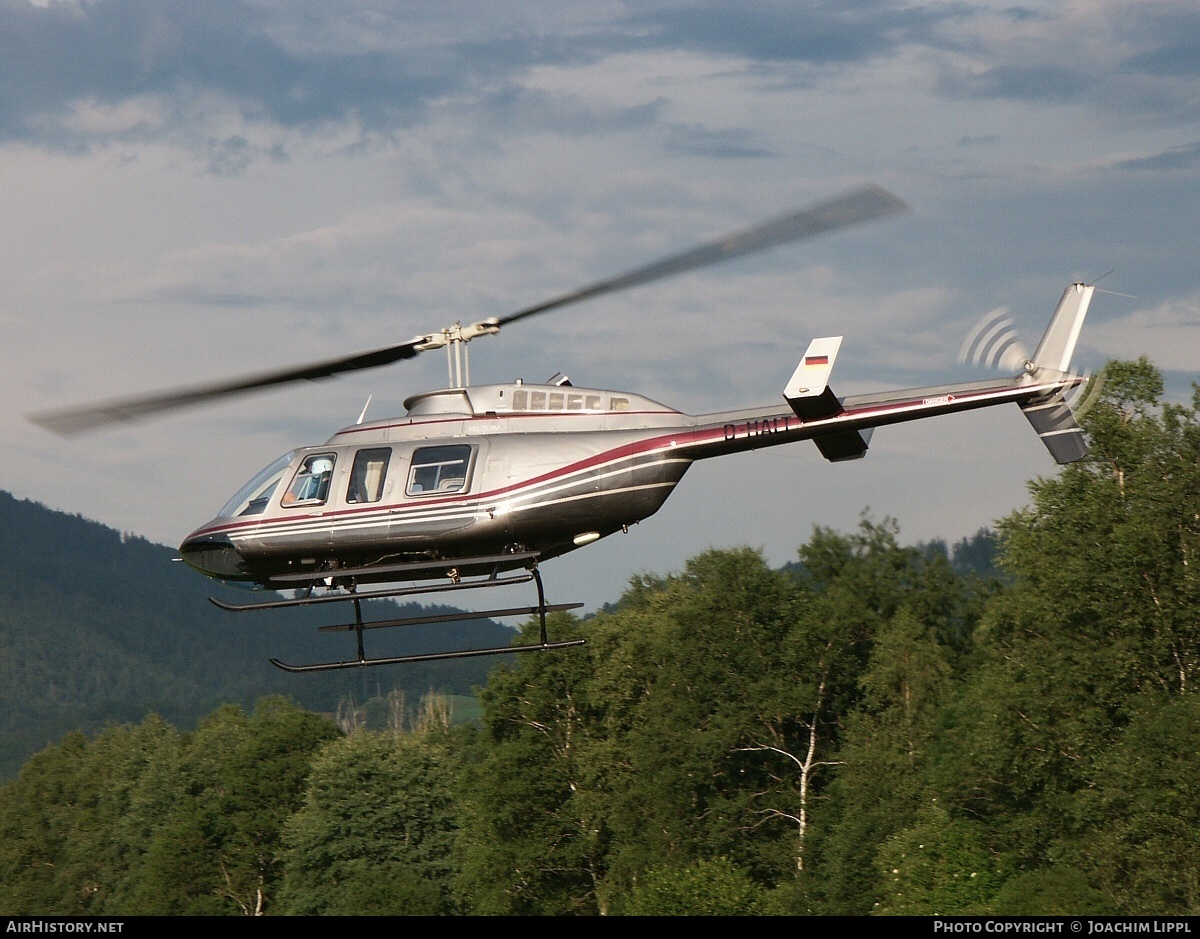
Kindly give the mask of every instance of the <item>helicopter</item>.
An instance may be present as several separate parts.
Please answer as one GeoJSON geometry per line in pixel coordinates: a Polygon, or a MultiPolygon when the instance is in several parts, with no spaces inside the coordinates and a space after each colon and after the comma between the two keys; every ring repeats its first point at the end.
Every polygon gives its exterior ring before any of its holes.
{"type": "Polygon", "coordinates": [[[408,396],[404,416],[366,421],[365,413],[322,443],[294,448],[260,471],[178,547],[181,560],[213,580],[274,592],[275,599],[238,602],[209,598],[231,614],[329,603],[353,605],[354,621],[321,629],[355,633],[358,645],[352,658],[305,664],[269,661],[291,673],[567,648],[585,644],[584,638],[549,641],[546,614],[581,607],[579,603],[548,604],[541,564],[630,527],[656,513],[695,461],[811,439],[825,460],[843,462],[865,457],[873,428],[1008,403],[1018,405],[1056,463],[1068,463],[1086,456],[1087,446],[1072,409],[1070,393],[1085,381],[1069,364],[1095,287],[1077,282],[1066,287],[1036,350],[1015,375],[840,398],[828,384],[843,337],[812,339],[774,406],[691,415],[632,392],[574,386],[569,379],[471,386],[466,343],[533,316],[788,242],[827,233],[909,210],[900,198],[872,183],[778,218],[512,313],[416,336],[405,343],[267,373],[27,416],[35,423],[64,436],[284,384],[388,365],[437,349],[447,350],[448,387],[408,396]],[[539,641],[402,656],[367,656],[364,630],[517,615],[539,618],[539,641]],[[537,604],[524,607],[364,621],[364,601],[532,583],[537,604]]]}

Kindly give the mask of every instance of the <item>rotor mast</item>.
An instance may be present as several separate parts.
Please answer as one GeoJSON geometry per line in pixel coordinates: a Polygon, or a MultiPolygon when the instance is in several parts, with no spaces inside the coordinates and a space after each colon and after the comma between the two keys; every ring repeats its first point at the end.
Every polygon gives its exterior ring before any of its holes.
{"type": "Polygon", "coordinates": [[[463,327],[459,322],[438,332],[424,337],[412,347],[418,351],[425,351],[444,346],[447,352],[449,387],[456,389],[470,386],[469,363],[469,351],[465,346],[471,339],[484,335],[493,335],[499,332],[500,325],[497,316],[463,327]]]}

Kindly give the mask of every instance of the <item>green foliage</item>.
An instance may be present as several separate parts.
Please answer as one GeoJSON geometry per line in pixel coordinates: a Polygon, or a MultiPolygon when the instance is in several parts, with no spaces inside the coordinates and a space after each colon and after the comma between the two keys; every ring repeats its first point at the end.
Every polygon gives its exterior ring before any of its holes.
{"type": "Polygon", "coordinates": [[[884,901],[886,879],[880,879],[877,856],[885,840],[917,821],[941,708],[954,692],[950,650],[935,640],[934,629],[903,608],[878,632],[868,665],[861,678],[862,700],[846,717],[839,771],[828,792],[828,807],[822,819],[820,848],[822,884],[827,910],[843,915],[860,915],[876,911],[884,901]]]}
{"type": "Polygon", "coordinates": [[[1048,916],[1117,915],[1115,906],[1088,878],[1079,868],[1065,862],[1052,862],[1048,865],[1013,875],[1003,883],[995,898],[994,907],[1008,916],[1044,917],[1048,916]]]}
{"type": "Polygon", "coordinates": [[[765,890],[725,857],[711,860],[699,860],[684,868],[667,867],[648,871],[632,891],[624,914],[636,916],[737,916],[761,914],[771,909],[770,900],[765,890]]]}
{"type": "Polygon", "coordinates": [[[981,528],[974,535],[960,539],[950,548],[943,539],[937,539],[917,545],[917,549],[931,559],[937,556],[947,559],[953,571],[962,576],[976,576],[985,581],[1003,578],[1003,574],[997,565],[999,549],[996,533],[989,528],[981,528]]]}
{"type": "Polygon", "coordinates": [[[37,755],[0,793],[0,909],[16,915],[108,915],[257,913],[270,906],[279,876],[279,829],[299,805],[312,750],[338,733],[328,720],[301,711],[281,699],[264,699],[250,716],[227,705],[206,719],[194,734],[184,737],[153,715],[137,726],[112,727],[91,740],[76,734],[37,755]]]}
{"type": "Polygon", "coordinates": [[[913,825],[887,839],[879,855],[879,862],[887,887],[884,899],[875,912],[886,915],[931,916],[948,915],[967,916],[993,914],[994,895],[1005,877],[1000,862],[988,849],[982,826],[965,818],[955,817],[942,806],[933,803],[920,809],[913,825]]]}
{"type": "MultiPolygon", "coordinates": [[[[1033,505],[1002,521],[1003,564],[1014,579],[1011,587],[995,598],[980,629],[981,665],[946,715],[938,776],[945,801],[987,822],[988,838],[1021,877],[1004,896],[1025,908],[1066,909],[1103,893],[1102,908],[1123,909],[1137,901],[1158,912],[1195,910],[1195,895],[1178,863],[1166,870],[1161,845],[1177,838],[1141,810],[1131,794],[1144,794],[1148,805],[1163,801],[1162,779],[1122,775],[1140,739],[1179,698],[1194,696],[1200,663],[1200,574],[1200,436],[1196,408],[1161,403],[1162,377],[1145,361],[1110,364],[1085,421],[1092,451],[1086,459],[1032,485],[1033,505]],[[1143,875],[1116,877],[1117,858],[1143,866],[1143,875]],[[1119,774],[1128,786],[1126,798],[1118,798],[1109,781],[1119,774]]],[[[1171,727],[1185,753],[1200,745],[1195,725],[1182,720],[1171,727]]]]}
{"type": "Polygon", "coordinates": [[[112,727],[91,741],[76,733],[30,759],[18,778],[0,790],[0,909],[12,915],[99,915],[122,911],[138,912],[135,883],[146,875],[155,822],[182,797],[182,778],[179,771],[180,741],[177,732],[153,715],[138,726],[112,727]]]}
{"type": "Polygon", "coordinates": [[[303,806],[287,821],[283,906],[287,912],[302,915],[435,915],[453,912],[451,851],[456,830],[452,754],[447,742],[430,733],[401,736],[362,731],[327,744],[314,759],[303,806]]]}
{"type": "MultiPolygon", "coordinates": [[[[495,674],[482,696],[484,720],[468,770],[462,842],[464,881],[476,910],[491,913],[619,912],[652,870],[669,879],[713,858],[723,858],[761,891],[781,885],[801,898],[825,875],[811,866],[809,838],[839,775],[848,715],[857,708],[890,736],[879,760],[867,755],[873,730],[859,744],[864,782],[883,765],[908,780],[924,752],[955,650],[939,644],[938,636],[965,643],[973,625],[978,599],[944,563],[897,545],[894,523],[865,520],[853,537],[820,530],[802,550],[803,574],[775,571],[753,550],[710,551],[693,558],[679,576],[636,578],[620,603],[584,624],[558,619],[558,630],[575,635],[586,627],[588,646],[571,657],[530,657],[495,674]]],[[[858,861],[873,873],[873,854],[858,861]]],[[[909,786],[902,801],[915,802],[909,786]]]]}
{"type": "Polygon", "coordinates": [[[1081,793],[1079,811],[1086,824],[1085,833],[1071,849],[1071,859],[1087,872],[1113,912],[1124,915],[1196,915],[1200,910],[1200,860],[1195,849],[1197,832],[1200,828],[1200,695],[1190,693],[1160,702],[1151,702],[1134,714],[1114,745],[1106,749],[1087,790],[1081,793]]]}
{"type": "Polygon", "coordinates": [[[794,670],[788,663],[804,653],[792,633],[803,611],[801,594],[787,577],[770,570],[756,551],[707,552],[690,561],[683,575],[663,581],[653,596],[596,625],[608,647],[597,646],[594,677],[597,696],[605,702],[603,734],[609,772],[603,781],[608,821],[616,843],[611,853],[612,877],[616,884],[632,883],[643,866],[666,856],[681,864],[723,854],[752,871],[787,871],[795,866],[795,840],[787,817],[797,814],[798,790],[790,770],[803,722],[809,722],[822,677],[811,669],[794,670]],[[763,825],[775,834],[773,839],[746,838],[746,831],[763,825]]]}
{"type": "Polygon", "coordinates": [[[337,737],[337,729],[326,719],[302,711],[281,698],[263,698],[249,717],[237,707],[225,706],[203,720],[189,740],[182,768],[187,781],[186,797],[156,833],[153,852],[158,863],[150,893],[160,898],[159,913],[204,914],[231,912],[253,915],[270,909],[281,873],[279,832],[303,799],[311,756],[324,742],[337,737]]]}
{"type": "Polygon", "coordinates": [[[1025,643],[1022,636],[1044,625],[1053,630],[1042,645],[1057,661],[1088,659],[1088,689],[1104,719],[1117,718],[1129,694],[1188,692],[1200,676],[1200,632],[1194,614],[1200,597],[1200,431],[1195,410],[1157,402],[1162,379],[1146,361],[1108,364],[1105,386],[1085,419],[1093,450],[1087,459],[1066,468],[1059,477],[1033,484],[1034,506],[1002,522],[1006,567],[1021,579],[1010,606],[999,611],[990,626],[992,641],[1005,648],[1021,643],[1022,651],[1041,652],[1037,643],[1025,643]]]}
{"type": "MultiPolygon", "coordinates": [[[[524,654],[518,663],[498,668],[481,694],[484,726],[470,736],[459,790],[461,835],[457,845],[457,864],[461,872],[458,888],[470,912],[488,915],[531,915],[587,914],[598,912],[594,889],[601,872],[597,867],[606,833],[585,799],[574,796],[588,791],[587,777],[597,769],[587,760],[589,656],[574,653],[524,654]]],[[[580,625],[572,616],[554,615],[547,620],[550,641],[581,635],[580,625]]]]}

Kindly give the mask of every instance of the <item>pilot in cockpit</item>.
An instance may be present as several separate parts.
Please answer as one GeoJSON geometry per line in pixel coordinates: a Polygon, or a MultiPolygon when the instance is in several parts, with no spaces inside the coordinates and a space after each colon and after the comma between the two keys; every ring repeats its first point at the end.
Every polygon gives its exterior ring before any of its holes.
{"type": "Polygon", "coordinates": [[[302,502],[323,502],[327,498],[334,465],[334,457],[330,454],[319,454],[308,457],[298,470],[289,489],[282,498],[281,504],[286,506],[302,502]]]}

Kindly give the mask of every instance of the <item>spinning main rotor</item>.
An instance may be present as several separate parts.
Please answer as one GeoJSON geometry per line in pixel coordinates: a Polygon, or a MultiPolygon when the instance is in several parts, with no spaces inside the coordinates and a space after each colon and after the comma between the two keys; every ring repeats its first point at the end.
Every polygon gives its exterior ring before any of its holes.
{"type": "Polygon", "coordinates": [[[134,421],[170,410],[202,404],[279,385],[328,378],[339,374],[384,366],[417,356],[420,352],[445,347],[450,358],[450,379],[455,388],[469,383],[464,344],[482,335],[494,335],[504,326],[582,301],[641,285],[776,246],[906,211],[907,204],[880,186],[869,184],[816,204],[548,300],[501,317],[491,317],[466,326],[457,323],[438,332],[417,336],[403,343],[283,369],[263,372],[209,384],[189,386],[85,406],[43,412],[27,416],[31,421],[59,435],[70,436],[117,423],[134,421]]]}

